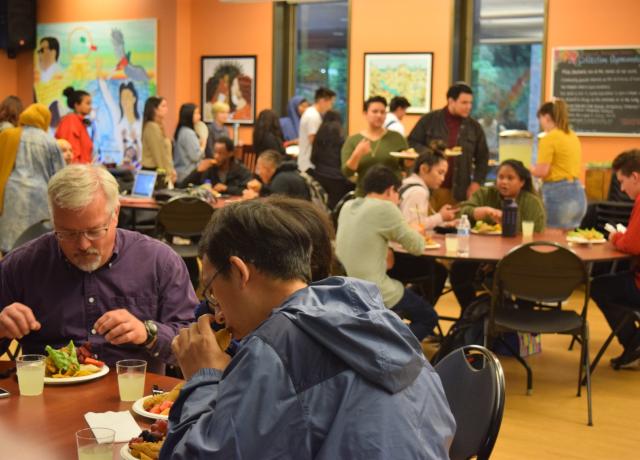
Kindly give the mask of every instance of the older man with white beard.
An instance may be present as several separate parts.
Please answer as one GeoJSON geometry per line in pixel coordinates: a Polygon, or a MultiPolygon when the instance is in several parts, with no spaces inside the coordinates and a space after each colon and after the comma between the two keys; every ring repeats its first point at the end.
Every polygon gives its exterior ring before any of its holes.
{"type": "Polygon", "coordinates": [[[19,340],[25,353],[42,353],[46,345],[60,347],[72,340],[77,343],[90,342],[94,353],[110,366],[120,359],[146,359],[149,371],[164,372],[165,363],[172,362],[171,342],[180,328],[188,325],[198,302],[183,260],[165,244],[138,233],[116,228],[119,214],[118,185],[114,178],[102,167],[90,165],[71,165],[52,176],[48,186],[48,196],[54,231],[32,241],[12,252],[0,262],[0,350],[12,339],[19,340]]]}

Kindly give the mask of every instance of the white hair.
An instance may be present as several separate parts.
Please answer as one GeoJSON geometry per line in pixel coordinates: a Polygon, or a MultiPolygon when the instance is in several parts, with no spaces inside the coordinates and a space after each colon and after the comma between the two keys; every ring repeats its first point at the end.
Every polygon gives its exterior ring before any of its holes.
{"type": "Polygon", "coordinates": [[[104,194],[106,201],[106,211],[108,215],[112,214],[119,204],[119,187],[116,180],[103,166],[84,164],[74,164],[66,167],[56,173],[50,180],[48,184],[48,201],[51,214],[53,216],[53,207],[70,210],[84,210],[94,199],[98,193],[104,194]]]}

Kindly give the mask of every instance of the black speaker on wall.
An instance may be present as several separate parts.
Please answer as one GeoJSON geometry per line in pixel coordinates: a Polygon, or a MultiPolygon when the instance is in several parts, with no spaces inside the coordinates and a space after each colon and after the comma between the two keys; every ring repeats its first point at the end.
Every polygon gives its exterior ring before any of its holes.
{"type": "Polygon", "coordinates": [[[33,49],[36,45],[36,0],[0,0],[0,42],[0,47],[5,48],[10,58],[15,58],[19,51],[33,49]]]}

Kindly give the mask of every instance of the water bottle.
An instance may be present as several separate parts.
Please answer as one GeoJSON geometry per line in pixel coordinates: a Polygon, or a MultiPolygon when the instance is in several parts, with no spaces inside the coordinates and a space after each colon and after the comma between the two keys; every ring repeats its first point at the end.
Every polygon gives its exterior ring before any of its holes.
{"type": "Polygon", "coordinates": [[[460,219],[459,223],[457,227],[457,231],[458,255],[465,257],[469,255],[470,226],[470,222],[467,215],[463,214],[460,219]]]}
{"type": "Polygon", "coordinates": [[[508,237],[512,237],[516,235],[517,231],[518,211],[518,206],[514,199],[506,199],[503,204],[502,215],[502,236],[508,237]]]}

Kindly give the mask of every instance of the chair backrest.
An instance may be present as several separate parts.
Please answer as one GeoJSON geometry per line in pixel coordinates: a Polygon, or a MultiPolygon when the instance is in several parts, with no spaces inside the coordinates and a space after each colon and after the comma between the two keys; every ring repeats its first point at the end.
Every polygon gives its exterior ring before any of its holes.
{"type": "Polygon", "coordinates": [[[250,172],[254,172],[257,161],[258,153],[253,150],[253,145],[242,145],[242,161],[247,168],[250,172]]]}
{"type": "Polygon", "coordinates": [[[619,224],[627,226],[630,218],[634,203],[632,202],[622,202],[607,201],[603,202],[599,202],[595,204],[596,222],[596,227],[603,230],[606,223],[610,223],[614,225],[619,224]]]}
{"type": "Polygon", "coordinates": [[[52,231],[52,225],[49,219],[45,219],[32,225],[25,230],[16,240],[13,245],[12,250],[17,248],[30,241],[48,232],[52,231]]]}
{"type": "Polygon", "coordinates": [[[201,235],[210,219],[214,210],[212,206],[204,200],[198,197],[190,196],[179,196],[171,199],[160,208],[157,217],[158,230],[168,236],[178,236],[186,238],[196,237],[201,235]]]}
{"type": "Polygon", "coordinates": [[[456,433],[449,452],[451,460],[466,459],[475,456],[479,459],[487,459],[490,455],[498,435],[503,415],[505,394],[505,383],[502,368],[494,354],[484,347],[476,345],[470,345],[455,350],[438,362],[435,368],[440,377],[451,410],[456,422],[456,433]]]}
{"type": "Polygon", "coordinates": [[[355,191],[352,190],[346,193],[338,202],[334,208],[331,212],[331,216],[334,224],[334,228],[337,230],[339,214],[343,206],[346,202],[355,198],[355,191]]]}
{"type": "Polygon", "coordinates": [[[588,290],[588,274],[585,263],[571,250],[555,242],[536,241],[520,245],[513,249],[498,263],[494,277],[494,293],[505,291],[519,298],[532,301],[557,302],[565,300],[571,295],[578,286],[584,284],[588,290]]]}

